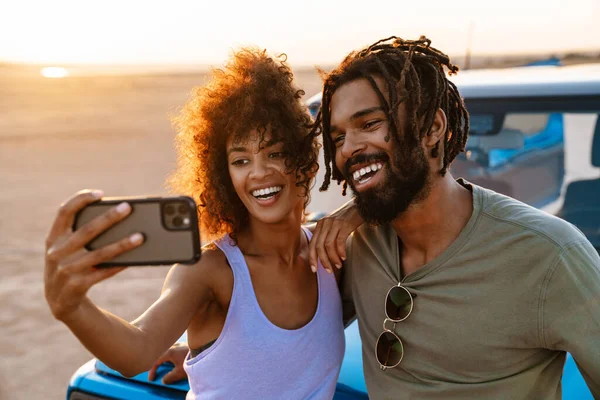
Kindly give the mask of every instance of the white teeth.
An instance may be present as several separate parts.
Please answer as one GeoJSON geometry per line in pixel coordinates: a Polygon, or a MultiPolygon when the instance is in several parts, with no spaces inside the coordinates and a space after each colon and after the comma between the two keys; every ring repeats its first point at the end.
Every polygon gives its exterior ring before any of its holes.
{"type": "Polygon", "coordinates": [[[359,181],[361,177],[362,177],[368,173],[377,171],[383,168],[383,164],[381,163],[374,163],[370,165],[355,171],[352,175],[354,179],[354,180],[359,181]]]}
{"type": "Polygon", "coordinates": [[[256,197],[260,196],[264,196],[272,193],[274,194],[282,190],[282,186],[275,186],[271,187],[254,190],[252,191],[252,195],[256,197]]]}

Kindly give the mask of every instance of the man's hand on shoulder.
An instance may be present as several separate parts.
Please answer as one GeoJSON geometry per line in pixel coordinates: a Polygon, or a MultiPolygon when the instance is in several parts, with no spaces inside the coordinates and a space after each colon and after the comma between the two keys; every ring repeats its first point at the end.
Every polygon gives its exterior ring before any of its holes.
{"type": "Polygon", "coordinates": [[[358,213],[353,201],[353,199],[328,216],[324,217],[318,221],[313,231],[313,235],[309,245],[309,259],[312,271],[317,272],[318,261],[320,261],[324,268],[331,273],[334,271],[334,267],[340,269],[346,258],[346,241],[352,232],[364,222],[362,218],[358,213]]]}

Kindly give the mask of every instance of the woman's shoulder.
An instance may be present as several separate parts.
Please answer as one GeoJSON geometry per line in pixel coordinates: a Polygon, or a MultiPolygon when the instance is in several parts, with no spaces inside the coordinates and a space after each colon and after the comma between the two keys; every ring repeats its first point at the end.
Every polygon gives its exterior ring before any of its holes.
{"type": "Polygon", "coordinates": [[[223,273],[230,273],[230,268],[226,257],[222,250],[213,242],[212,242],[202,246],[201,257],[196,263],[191,265],[181,264],[174,265],[172,269],[172,273],[185,278],[193,279],[196,277],[201,277],[206,279],[207,275],[217,277],[223,273]]]}
{"type": "Polygon", "coordinates": [[[203,269],[208,268],[212,269],[217,268],[225,268],[229,269],[227,258],[223,251],[217,246],[215,242],[211,242],[203,246],[202,249],[201,257],[197,264],[196,264],[198,268],[203,269]]]}
{"type": "Polygon", "coordinates": [[[202,248],[202,252],[201,259],[198,263],[198,268],[206,279],[211,282],[211,286],[216,297],[223,304],[228,304],[232,296],[234,276],[231,267],[225,254],[213,241],[202,248]]]}

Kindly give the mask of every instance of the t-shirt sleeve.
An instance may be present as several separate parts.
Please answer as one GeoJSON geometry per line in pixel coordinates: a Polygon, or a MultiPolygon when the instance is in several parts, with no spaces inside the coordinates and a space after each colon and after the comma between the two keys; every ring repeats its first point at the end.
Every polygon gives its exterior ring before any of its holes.
{"type": "Polygon", "coordinates": [[[340,279],[340,290],[342,302],[344,326],[349,325],[356,317],[356,312],[353,300],[352,287],[352,240],[354,235],[352,233],[346,241],[346,254],[347,258],[344,262],[340,279]]]}
{"type": "Polygon", "coordinates": [[[541,340],[547,348],[569,352],[573,357],[588,386],[596,399],[600,397],[600,258],[597,252],[589,242],[585,241],[574,244],[564,249],[557,257],[556,262],[548,272],[540,301],[541,325],[541,340]]]}

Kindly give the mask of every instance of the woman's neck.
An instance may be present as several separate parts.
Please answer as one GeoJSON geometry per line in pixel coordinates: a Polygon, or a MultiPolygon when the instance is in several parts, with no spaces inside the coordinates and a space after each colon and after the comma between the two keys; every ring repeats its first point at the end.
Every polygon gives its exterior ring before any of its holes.
{"type": "Polygon", "coordinates": [[[301,229],[302,216],[302,212],[293,212],[289,217],[278,223],[268,224],[251,217],[250,218],[247,228],[238,234],[238,245],[244,254],[256,257],[260,257],[277,260],[277,264],[282,265],[286,265],[292,267],[295,263],[296,259],[308,242],[304,234],[301,229]]]}

